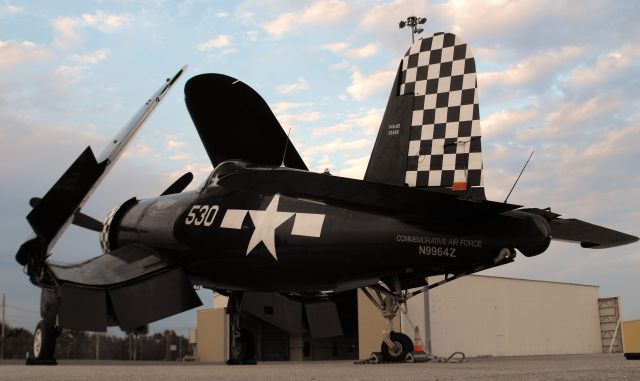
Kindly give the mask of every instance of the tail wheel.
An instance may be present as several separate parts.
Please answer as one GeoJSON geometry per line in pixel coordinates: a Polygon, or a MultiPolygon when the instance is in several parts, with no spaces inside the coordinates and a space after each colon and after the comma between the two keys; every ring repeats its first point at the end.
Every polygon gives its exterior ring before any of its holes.
{"type": "Polygon", "coordinates": [[[390,335],[391,340],[395,345],[393,347],[389,347],[386,342],[383,341],[381,348],[382,356],[385,361],[395,362],[404,361],[407,355],[412,352],[414,348],[412,340],[406,335],[398,332],[391,332],[390,335]]]}
{"type": "Polygon", "coordinates": [[[53,360],[54,358],[56,340],[58,335],[58,331],[54,325],[43,320],[41,320],[37,325],[34,332],[33,349],[33,354],[36,359],[41,360],[53,360]]]}

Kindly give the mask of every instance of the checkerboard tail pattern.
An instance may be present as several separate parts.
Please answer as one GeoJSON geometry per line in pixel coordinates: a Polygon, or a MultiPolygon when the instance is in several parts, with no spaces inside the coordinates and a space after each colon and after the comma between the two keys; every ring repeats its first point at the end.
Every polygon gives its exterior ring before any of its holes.
{"type": "Polygon", "coordinates": [[[400,95],[414,94],[413,110],[405,180],[407,185],[415,187],[448,187],[454,190],[465,190],[469,187],[483,186],[480,124],[475,62],[469,47],[461,38],[449,33],[437,33],[432,36],[416,41],[405,54],[402,63],[400,89],[400,95]]]}

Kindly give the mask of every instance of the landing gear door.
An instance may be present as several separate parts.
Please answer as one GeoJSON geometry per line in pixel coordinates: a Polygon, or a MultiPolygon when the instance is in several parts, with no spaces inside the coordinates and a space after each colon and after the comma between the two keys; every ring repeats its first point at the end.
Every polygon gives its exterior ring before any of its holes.
{"type": "Polygon", "coordinates": [[[321,302],[317,303],[308,303],[304,305],[310,332],[313,338],[323,338],[343,336],[343,332],[337,309],[335,302],[321,302]]]}

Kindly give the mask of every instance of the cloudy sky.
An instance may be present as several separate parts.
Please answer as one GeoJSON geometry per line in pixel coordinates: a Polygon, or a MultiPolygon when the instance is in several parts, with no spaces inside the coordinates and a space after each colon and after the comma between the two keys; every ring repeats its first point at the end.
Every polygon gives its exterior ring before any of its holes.
{"type": "MultiPolygon", "coordinates": [[[[640,3],[633,1],[401,1],[144,1],[59,1],[53,2],[0,0],[0,208],[0,291],[7,294],[9,324],[32,328],[38,319],[39,293],[12,258],[30,229],[25,219],[29,197],[42,195],[88,144],[98,152],[161,83],[186,63],[190,67],[83,210],[101,220],[108,210],[133,196],[156,196],[184,171],[193,171],[199,184],[211,169],[184,105],[182,89],[185,79],[203,72],[219,72],[239,78],[257,90],[271,106],[312,171],[330,168],[333,174],[357,178],[363,176],[398,63],[410,42],[409,30],[398,30],[397,22],[412,14],[428,17],[424,35],[440,31],[454,32],[469,42],[476,56],[483,136],[485,182],[489,198],[502,201],[531,150],[537,152],[509,202],[538,207],[549,207],[567,217],[576,217],[638,235],[640,231],[640,178],[637,170],[640,157],[640,3]]],[[[590,251],[565,243],[553,243],[547,252],[535,258],[518,257],[516,263],[488,272],[493,275],[600,285],[601,296],[622,296],[624,320],[640,319],[640,244],[602,251],[590,251]]],[[[65,261],[87,259],[100,253],[96,234],[72,227],[56,248],[54,258],[65,261]]],[[[152,324],[152,331],[169,328],[181,331],[195,324],[195,312],[152,324]]],[[[200,292],[209,305],[210,293],[200,292]]]]}

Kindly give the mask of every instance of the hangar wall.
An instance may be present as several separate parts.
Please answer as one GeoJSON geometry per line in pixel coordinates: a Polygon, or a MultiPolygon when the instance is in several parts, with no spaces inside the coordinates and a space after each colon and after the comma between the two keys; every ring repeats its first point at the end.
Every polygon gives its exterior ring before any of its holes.
{"type": "MultiPolygon", "coordinates": [[[[413,339],[417,325],[426,350],[439,357],[445,357],[456,351],[462,351],[469,357],[598,353],[602,352],[602,344],[598,303],[599,287],[593,286],[474,275],[470,275],[433,289],[429,293],[416,296],[408,301],[408,315],[394,321],[395,330],[400,329],[413,339]]],[[[223,361],[225,356],[228,327],[228,318],[224,313],[226,298],[218,294],[214,300],[214,309],[198,311],[197,352],[201,361],[223,361]]],[[[357,354],[360,359],[368,358],[372,352],[380,352],[381,332],[385,322],[380,313],[359,289],[357,295],[357,354]]],[[[298,337],[290,336],[290,360],[333,359],[333,357],[304,356],[300,347],[306,343],[298,337]]],[[[441,279],[430,279],[431,284],[441,279]]]]}
{"type": "MultiPolygon", "coordinates": [[[[598,304],[599,288],[595,286],[471,275],[433,289],[428,296],[430,304],[429,314],[432,350],[435,356],[447,356],[456,351],[462,351],[468,356],[505,356],[595,353],[601,353],[600,322],[598,304]]],[[[404,332],[413,337],[412,333],[404,332]]]]}
{"type": "Polygon", "coordinates": [[[224,308],[208,309],[197,311],[196,350],[196,358],[200,361],[224,361],[226,358],[228,338],[228,333],[229,321],[224,308]]]}

